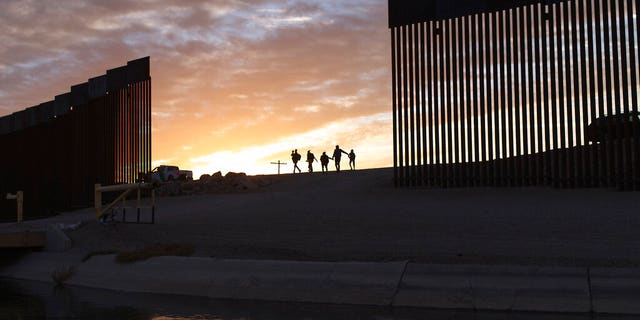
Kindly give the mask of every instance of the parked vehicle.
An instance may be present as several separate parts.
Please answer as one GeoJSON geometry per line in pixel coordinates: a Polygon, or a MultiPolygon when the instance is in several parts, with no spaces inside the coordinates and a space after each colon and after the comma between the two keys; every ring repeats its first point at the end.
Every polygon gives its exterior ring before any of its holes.
{"type": "Polygon", "coordinates": [[[639,138],[640,132],[640,112],[634,111],[613,115],[605,116],[595,119],[587,128],[587,138],[593,142],[600,142],[616,140],[624,138],[639,138]]]}
{"type": "Polygon", "coordinates": [[[152,181],[157,182],[165,182],[170,181],[181,180],[180,181],[193,180],[193,174],[191,170],[180,170],[178,166],[162,165],[155,168],[151,171],[151,177],[152,181]]]}

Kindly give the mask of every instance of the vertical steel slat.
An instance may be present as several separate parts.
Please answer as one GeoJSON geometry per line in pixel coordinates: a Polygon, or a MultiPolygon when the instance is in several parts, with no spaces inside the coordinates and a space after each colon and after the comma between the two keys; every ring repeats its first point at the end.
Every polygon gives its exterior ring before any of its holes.
{"type": "Polygon", "coordinates": [[[405,112],[406,90],[404,79],[406,74],[405,61],[404,57],[405,51],[404,46],[406,42],[405,39],[405,26],[399,28],[398,43],[398,68],[399,72],[398,85],[400,89],[399,91],[398,128],[399,139],[398,137],[399,147],[398,157],[399,165],[399,182],[401,186],[405,186],[405,165],[404,161],[405,155],[405,133],[404,118],[405,112]]]}
{"type": "Polygon", "coordinates": [[[565,126],[566,136],[565,145],[566,151],[564,152],[565,160],[565,176],[566,178],[565,187],[575,187],[575,170],[577,166],[574,162],[574,153],[576,149],[574,142],[574,135],[575,131],[574,124],[574,112],[576,109],[573,103],[574,94],[573,89],[572,67],[571,60],[574,50],[571,46],[571,32],[576,26],[572,24],[572,20],[570,20],[571,2],[563,3],[563,26],[564,34],[563,38],[564,42],[564,55],[565,89],[566,105],[565,116],[566,122],[565,126]]]}
{"type": "MultiPolygon", "coordinates": [[[[591,169],[592,159],[590,150],[592,150],[587,135],[587,129],[589,122],[590,109],[588,85],[589,79],[587,71],[588,62],[587,61],[587,52],[592,44],[587,39],[588,33],[585,18],[586,12],[585,5],[585,1],[580,0],[576,2],[578,6],[578,21],[580,27],[579,38],[574,38],[574,44],[580,51],[580,78],[580,86],[581,90],[580,99],[580,106],[582,117],[582,122],[581,126],[582,130],[580,135],[581,139],[578,144],[582,146],[581,151],[582,165],[582,173],[581,182],[583,187],[591,186],[591,178],[593,173],[591,169]]],[[[589,69],[589,74],[592,74],[592,69],[589,69]]]]}
{"type": "Polygon", "coordinates": [[[430,137],[429,141],[430,159],[430,165],[429,169],[430,173],[430,185],[438,185],[437,180],[438,176],[437,165],[437,155],[438,151],[437,146],[437,125],[438,121],[437,116],[438,105],[437,96],[436,73],[437,67],[437,54],[436,35],[434,32],[436,25],[436,21],[430,21],[428,27],[427,38],[427,52],[429,60],[428,81],[429,87],[428,85],[429,112],[429,129],[430,137]]]}
{"type": "Polygon", "coordinates": [[[539,58],[533,59],[538,53],[538,37],[533,34],[538,34],[540,26],[537,16],[538,5],[530,5],[527,11],[527,47],[527,51],[529,84],[529,121],[531,142],[530,155],[530,173],[529,184],[537,184],[540,170],[539,156],[537,144],[542,140],[538,133],[538,120],[540,116],[539,108],[540,104],[537,102],[537,98],[540,97],[540,90],[534,90],[540,85],[540,81],[536,81],[539,69],[538,66],[540,62],[539,58]]]}
{"type": "MultiPolygon", "coordinates": [[[[607,10],[605,10],[606,21],[607,29],[606,27],[605,38],[606,50],[609,50],[607,66],[607,93],[608,115],[620,114],[619,80],[618,57],[617,43],[618,39],[617,34],[617,22],[615,18],[617,5],[613,4],[609,5],[609,0],[602,1],[607,5],[607,10]]],[[[622,175],[621,143],[622,139],[617,138],[612,139],[613,155],[613,161],[611,169],[611,176],[612,186],[621,187],[622,175]]],[[[622,129],[620,119],[614,119],[611,128],[612,136],[619,137],[618,134],[622,129]]]]}
{"type": "Polygon", "coordinates": [[[409,102],[408,95],[409,97],[408,82],[408,46],[407,39],[408,27],[404,25],[402,33],[402,57],[403,61],[402,65],[403,71],[402,85],[403,89],[403,114],[402,118],[403,122],[403,137],[404,135],[403,144],[404,150],[403,154],[402,171],[403,185],[408,185],[409,177],[409,163],[410,159],[409,142],[409,102]]]}
{"type": "Polygon", "coordinates": [[[521,109],[521,114],[520,123],[522,147],[520,155],[521,159],[520,163],[521,175],[520,179],[521,185],[527,185],[530,177],[530,169],[533,165],[528,161],[531,159],[529,130],[530,126],[530,115],[531,105],[528,104],[528,98],[531,93],[528,91],[527,74],[527,66],[529,63],[527,60],[527,39],[525,25],[525,21],[527,18],[527,14],[529,7],[526,6],[518,9],[518,28],[519,50],[519,62],[520,84],[518,87],[521,91],[520,102],[518,105],[521,109]]]}
{"type": "MultiPolygon", "coordinates": [[[[638,30],[634,26],[634,5],[632,0],[626,0],[626,13],[628,37],[628,43],[624,43],[629,50],[629,63],[630,87],[627,87],[630,93],[629,111],[637,111],[640,103],[638,99],[638,86],[636,77],[638,52],[635,48],[638,43],[638,31],[640,31],[640,26],[638,30]]],[[[634,138],[631,144],[631,155],[630,157],[632,165],[632,188],[636,190],[640,189],[640,165],[639,161],[640,155],[640,139],[634,138]]],[[[640,136],[639,130],[634,127],[633,132],[633,136],[636,137],[640,136]]],[[[635,0],[636,6],[639,1],[635,0]]]]}
{"type": "Polygon", "coordinates": [[[568,16],[568,24],[571,28],[567,32],[568,43],[564,44],[569,48],[569,54],[567,62],[571,67],[567,72],[567,76],[570,77],[570,89],[572,93],[569,97],[569,101],[570,128],[571,126],[569,145],[570,149],[569,151],[571,158],[568,169],[571,175],[571,187],[574,188],[582,185],[582,181],[584,174],[582,163],[581,154],[583,147],[581,132],[582,132],[582,119],[581,114],[584,110],[581,104],[580,95],[580,88],[581,80],[579,76],[580,56],[580,46],[578,45],[578,30],[582,27],[578,21],[578,6],[577,1],[573,1],[567,5],[566,8],[568,16]]]}
{"type": "MultiPolygon", "coordinates": [[[[620,66],[621,60],[618,43],[619,40],[624,39],[620,35],[618,25],[622,26],[623,21],[619,20],[618,6],[616,6],[616,0],[612,0],[610,5],[609,16],[609,22],[611,33],[611,40],[610,44],[612,53],[612,67],[613,85],[611,93],[613,96],[613,113],[622,115],[623,109],[621,98],[621,92],[625,91],[621,88],[621,73],[620,66]]],[[[617,187],[624,190],[626,178],[625,175],[627,162],[625,158],[627,151],[625,140],[623,133],[623,119],[617,118],[613,129],[617,138],[614,141],[615,155],[615,159],[614,179],[617,187]]]]}
{"type": "Polygon", "coordinates": [[[437,76],[438,90],[438,95],[437,97],[439,109],[438,124],[438,145],[440,146],[439,163],[438,167],[439,173],[439,182],[440,186],[445,186],[445,170],[442,169],[445,164],[446,144],[445,132],[444,131],[445,108],[443,100],[445,96],[444,91],[444,64],[443,60],[445,55],[444,50],[443,22],[439,22],[438,27],[438,32],[437,36],[438,40],[438,72],[437,76]]]}
{"type": "MultiPolygon", "coordinates": [[[[628,113],[629,111],[629,79],[627,50],[629,47],[627,42],[626,27],[626,15],[625,0],[618,0],[618,13],[615,20],[619,22],[620,42],[621,46],[620,57],[620,66],[621,86],[618,87],[622,96],[621,99],[621,112],[628,113]]],[[[623,143],[623,170],[622,174],[623,182],[623,189],[628,190],[633,188],[633,172],[632,139],[625,136],[623,143]]]]}
{"type": "Polygon", "coordinates": [[[420,43],[419,38],[420,28],[420,24],[414,24],[414,87],[415,96],[414,100],[415,116],[415,150],[414,177],[415,185],[421,186],[422,179],[421,170],[422,166],[421,157],[422,153],[421,148],[421,133],[422,129],[421,124],[421,109],[422,101],[420,86],[420,77],[422,66],[420,63],[420,43]]]}
{"type": "Polygon", "coordinates": [[[397,141],[398,137],[397,130],[397,111],[398,105],[396,100],[397,96],[396,89],[397,91],[396,78],[397,77],[396,70],[396,42],[396,33],[398,28],[392,28],[391,33],[391,43],[392,85],[392,110],[393,132],[393,155],[394,177],[394,186],[398,187],[398,145],[397,141]]]}
{"type": "MultiPolygon", "coordinates": [[[[596,95],[599,80],[596,76],[600,74],[599,70],[598,51],[598,36],[595,36],[597,22],[595,16],[596,18],[597,9],[594,5],[593,0],[589,0],[587,3],[587,32],[588,41],[590,45],[589,50],[589,88],[590,120],[592,124],[599,114],[599,104],[596,95]]],[[[597,187],[602,186],[601,176],[602,172],[601,167],[604,160],[601,153],[597,150],[602,146],[596,141],[592,141],[590,148],[590,156],[591,178],[592,186],[597,187]]]]}
{"type": "Polygon", "coordinates": [[[523,115],[525,119],[527,114],[525,105],[527,89],[523,69],[527,63],[524,60],[525,53],[524,44],[524,37],[522,28],[521,28],[524,17],[524,7],[515,9],[515,15],[513,19],[514,51],[514,70],[515,74],[514,79],[514,89],[515,95],[514,99],[515,117],[515,123],[514,127],[516,136],[516,147],[514,160],[516,167],[516,175],[517,179],[515,182],[516,186],[520,186],[524,185],[525,171],[527,167],[524,162],[526,158],[525,152],[523,152],[526,148],[523,143],[527,130],[526,125],[526,121],[522,121],[523,115]]]}
{"type": "Polygon", "coordinates": [[[573,95],[572,107],[574,112],[573,116],[574,126],[574,140],[572,146],[573,150],[572,155],[573,159],[570,164],[575,167],[573,170],[573,183],[572,187],[583,187],[583,179],[585,174],[584,169],[584,160],[582,152],[584,150],[583,139],[583,130],[581,114],[584,110],[580,93],[580,89],[581,79],[579,75],[579,66],[585,62],[580,63],[579,60],[581,49],[578,40],[578,32],[583,26],[578,19],[578,3],[581,0],[573,0],[570,5],[571,27],[571,52],[573,95]]]}
{"type": "Polygon", "coordinates": [[[425,51],[425,28],[428,23],[420,23],[420,50],[421,72],[420,76],[421,78],[421,97],[422,119],[422,166],[421,170],[422,174],[422,185],[428,185],[428,181],[430,177],[428,169],[428,165],[430,165],[430,162],[427,155],[431,153],[431,148],[427,149],[427,139],[431,137],[429,133],[428,135],[429,125],[427,122],[427,104],[431,103],[426,97],[426,78],[425,74],[430,66],[426,66],[425,51]]]}
{"type": "Polygon", "coordinates": [[[492,62],[491,67],[493,80],[488,93],[492,96],[490,103],[488,103],[489,124],[487,130],[490,136],[490,150],[491,184],[493,186],[498,186],[498,176],[500,167],[498,162],[500,157],[499,130],[498,106],[499,96],[499,92],[498,85],[499,81],[498,70],[498,32],[497,28],[498,24],[498,13],[490,13],[491,21],[491,36],[489,41],[491,46],[491,58],[492,62]]]}
{"type": "MultiPolygon", "coordinates": [[[[602,50],[603,50],[601,41],[602,39],[601,27],[602,23],[601,16],[601,12],[599,4],[600,0],[595,0],[593,10],[595,22],[595,45],[596,60],[597,82],[597,88],[594,94],[598,92],[597,99],[597,116],[592,118],[592,124],[597,118],[605,115],[604,88],[604,84],[603,77],[605,77],[604,73],[603,58],[602,50]]],[[[606,150],[608,149],[609,145],[606,141],[600,141],[598,148],[599,152],[597,164],[598,162],[598,179],[599,186],[609,186],[607,176],[609,161],[609,157],[606,150]]]]}
{"type": "Polygon", "coordinates": [[[485,86],[489,73],[489,69],[485,63],[489,58],[487,42],[489,38],[489,26],[487,14],[482,14],[478,23],[479,28],[474,24],[472,27],[473,38],[476,39],[474,31],[478,30],[479,41],[475,42],[474,47],[475,54],[474,55],[474,76],[475,88],[479,87],[480,119],[475,121],[476,125],[475,133],[477,138],[479,130],[479,159],[480,163],[479,167],[480,171],[479,185],[484,186],[488,185],[489,172],[488,171],[490,158],[489,154],[490,142],[490,137],[487,133],[487,123],[489,116],[487,100],[489,96],[486,91],[487,86],[485,86]]]}
{"type": "Polygon", "coordinates": [[[453,186],[460,186],[461,173],[459,169],[460,165],[460,153],[461,137],[459,133],[459,119],[460,113],[458,95],[458,61],[457,57],[458,53],[457,42],[458,35],[457,26],[457,18],[450,20],[450,36],[451,40],[450,53],[451,58],[450,63],[451,67],[450,82],[451,83],[450,90],[452,98],[451,101],[452,116],[450,120],[452,128],[452,139],[451,143],[453,151],[453,156],[450,160],[452,168],[452,182],[453,186]]]}
{"type": "Polygon", "coordinates": [[[542,42],[541,48],[542,56],[541,65],[542,63],[542,104],[543,102],[542,111],[544,114],[544,118],[541,126],[544,138],[544,147],[540,149],[544,155],[544,164],[543,168],[544,176],[544,184],[551,184],[551,153],[552,148],[550,147],[551,139],[550,124],[551,120],[550,116],[549,85],[549,71],[548,64],[551,59],[548,59],[547,51],[549,51],[547,37],[547,27],[549,14],[547,5],[542,6],[542,28],[541,32],[542,42]]]}
{"type": "Polygon", "coordinates": [[[408,66],[408,118],[409,124],[408,128],[409,132],[409,139],[407,143],[409,147],[409,151],[407,154],[407,167],[408,184],[411,186],[415,186],[415,149],[416,145],[415,140],[415,101],[414,78],[415,74],[413,34],[413,29],[414,25],[408,25],[407,42],[406,44],[408,53],[407,68],[408,66]]]}
{"type": "Polygon", "coordinates": [[[544,77],[545,60],[543,60],[542,53],[545,48],[541,45],[543,42],[543,32],[545,21],[542,13],[543,7],[540,3],[534,6],[534,36],[533,43],[535,55],[535,76],[536,108],[536,131],[537,135],[536,150],[536,172],[537,170],[536,180],[538,185],[544,185],[545,181],[545,144],[544,127],[543,129],[544,120],[543,95],[543,84],[546,80],[544,77]]]}
{"type": "Polygon", "coordinates": [[[556,65],[558,62],[556,56],[555,37],[556,33],[555,20],[555,15],[556,7],[554,3],[551,7],[548,15],[550,19],[549,26],[550,37],[549,44],[549,60],[550,69],[549,74],[551,79],[551,83],[549,88],[551,97],[550,105],[551,117],[550,129],[551,141],[549,152],[551,157],[551,161],[550,165],[551,169],[551,183],[554,187],[558,187],[558,159],[557,155],[560,150],[558,150],[558,126],[557,79],[556,81],[557,73],[556,65]]]}
{"type": "Polygon", "coordinates": [[[506,115],[507,111],[506,104],[506,95],[505,82],[507,65],[505,61],[506,42],[505,29],[505,11],[498,12],[498,36],[495,41],[499,50],[498,74],[499,80],[498,85],[498,89],[496,93],[498,95],[497,99],[500,113],[499,114],[499,136],[500,158],[499,162],[500,166],[499,181],[498,186],[506,186],[505,182],[507,178],[508,167],[507,162],[507,143],[508,135],[507,130],[506,115]]]}
{"type": "Polygon", "coordinates": [[[428,55],[427,76],[427,92],[428,129],[428,150],[429,164],[428,168],[429,184],[432,185],[436,185],[436,173],[435,169],[436,163],[436,155],[437,151],[435,142],[436,136],[436,127],[437,117],[434,122],[434,116],[437,111],[437,103],[433,97],[435,96],[433,88],[434,88],[435,82],[433,72],[435,66],[434,55],[435,48],[433,45],[433,33],[434,23],[433,21],[429,21],[426,26],[426,39],[427,45],[426,54],[428,55]]]}
{"type": "MultiPolygon", "coordinates": [[[[611,23],[609,19],[609,8],[607,0],[602,0],[602,30],[604,37],[604,52],[603,61],[604,65],[605,91],[600,91],[600,94],[606,95],[606,115],[610,116],[614,114],[614,111],[612,97],[612,80],[611,57],[610,40],[611,42],[610,31],[611,23]]],[[[615,187],[615,172],[617,156],[615,143],[612,139],[607,139],[606,146],[607,165],[606,170],[607,185],[610,187],[615,187]]],[[[607,134],[612,138],[616,131],[610,122],[607,126],[607,134]]]]}
{"type": "Polygon", "coordinates": [[[514,114],[517,107],[513,102],[515,97],[514,90],[514,78],[513,65],[515,61],[513,58],[514,53],[513,46],[513,38],[515,35],[513,32],[513,17],[511,14],[512,10],[504,10],[505,16],[505,28],[506,62],[505,67],[507,72],[505,84],[507,91],[507,101],[505,105],[505,113],[506,120],[505,122],[507,133],[505,137],[507,140],[507,154],[506,158],[507,166],[507,177],[506,186],[513,186],[515,181],[515,146],[517,143],[514,132],[516,128],[515,127],[514,114]]]}
{"type": "Polygon", "coordinates": [[[565,90],[566,90],[564,78],[565,75],[564,70],[568,67],[564,64],[566,52],[563,46],[563,34],[564,30],[563,7],[564,3],[558,3],[555,7],[555,34],[557,45],[557,96],[558,106],[557,104],[558,126],[556,129],[558,133],[558,140],[556,140],[556,149],[557,179],[557,186],[561,187],[565,187],[566,181],[566,169],[565,165],[566,155],[566,128],[565,123],[566,101],[565,90]]]}
{"type": "Polygon", "coordinates": [[[445,173],[444,186],[448,188],[451,184],[452,172],[451,168],[452,158],[452,148],[451,115],[452,110],[451,105],[451,79],[450,75],[451,65],[450,28],[450,20],[445,20],[442,35],[444,41],[443,70],[444,71],[442,80],[444,87],[442,116],[443,114],[443,123],[446,131],[444,144],[443,144],[445,152],[444,162],[445,173]]]}
{"type": "MultiPolygon", "coordinates": [[[[472,86],[476,83],[471,81],[471,64],[472,44],[477,42],[476,37],[471,35],[469,31],[477,15],[469,16],[463,18],[465,41],[463,42],[465,50],[465,62],[466,102],[466,123],[467,129],[468,145],[471,150],[468,150],[468,162],[470,167],[468,172],[469,186],[475,186],[478,172],[477,165],[479,161],[478,152],[478,139],[477,134],[474,134],[474,127],[473,123],[480,117],[477,111],[477,100],[471,97],[472,90],[478,90],[472,86]]],[[[472,29],[475,30],[475,25],[472,29]]]]}

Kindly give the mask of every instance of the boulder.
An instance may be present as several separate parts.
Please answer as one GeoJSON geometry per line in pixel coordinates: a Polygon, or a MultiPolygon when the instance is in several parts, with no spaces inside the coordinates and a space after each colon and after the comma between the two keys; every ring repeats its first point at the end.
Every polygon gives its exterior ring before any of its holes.
{"type": "Polygon", "coordinates": [[[238,173],[232,172],[228,172],[225,176],[226,179],[235,178],[245,178],[247,177],[246,173],[242,172],[238,173]]]}

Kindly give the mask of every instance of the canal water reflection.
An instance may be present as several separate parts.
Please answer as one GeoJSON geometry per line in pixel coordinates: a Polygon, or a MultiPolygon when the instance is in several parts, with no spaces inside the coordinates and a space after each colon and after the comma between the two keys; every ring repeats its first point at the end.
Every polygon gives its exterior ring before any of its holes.
{"type": "Polygon", "coordinates": [[[584,314],[571,314],[567,315],[534,313],[481,312],[450,310],[431,310],[404,308],[372,307],[294,303],[272,303],[252,301],[225,301],[194,297],[166,295],[129,293],[69,286],[56,287],[48,283],[0,279],[0,319],[119,319],[154,320],[183,319],[248,320],[343,320],[373,319],[378,320],[497,320],[550,320],[554,319],[579,320],[595,319],[612,320],[626,320],[634,317],[606,315],[599,316],[584,314]]]}

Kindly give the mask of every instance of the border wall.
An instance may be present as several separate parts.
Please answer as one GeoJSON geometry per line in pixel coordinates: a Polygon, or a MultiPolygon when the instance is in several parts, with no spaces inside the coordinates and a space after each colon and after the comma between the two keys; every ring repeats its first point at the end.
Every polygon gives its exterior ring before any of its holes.
{"type": "Polygon", "coordinates": [[[639,65],[640,0],[509,1],[443,0],[419,1],[389,0],[389,27],[391,31],[394,174],[396,186],[429,186],[452,187],[483,186],[551,186],[564,188],[597,187],[640,190],[640,122],[638,114],[640,83],[639,65]]]}
{"type": "Polygon", "coordinates": [[[48,216],[62,210],[92,205],[93,201],[93,184],[135,183],[139,172],[148,172],[151,168],[151,85],[149,57],[128,61],[127,65],[109,70],[103,75],[89,79],[88,82],[72,86],[69,92],[58,95],[52,100],[0,118],[0,145],[3,151],[0,160],[0,220],[15,220],[15,202],[5,200],[6,193],[14,193],[18,190],[24,191],[24,210],[25,218],[48,216]]]}

